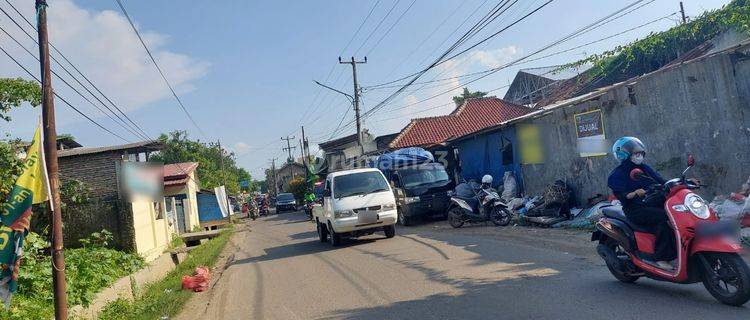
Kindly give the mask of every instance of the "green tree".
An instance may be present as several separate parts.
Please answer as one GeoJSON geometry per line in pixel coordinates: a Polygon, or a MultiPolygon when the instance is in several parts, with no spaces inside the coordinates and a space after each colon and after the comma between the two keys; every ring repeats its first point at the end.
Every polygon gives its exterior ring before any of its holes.
{"type": "Polygon", "coordinates": [[[35,81],[29,81],[19,78],[14,79],[4,78],[0,78],[0,119],[8,121],[12,120],[7,114],[11,109],[20,107],[24,103],[28,103],[32,106],[35,107],[41,104],[41,88],[35,81]]]}
{"type": "Polygon", "coordinates": [[[480,98],[484,97],[488,93],[479,91],[471,92],[467,89],[469,88],[464,87],[463,90],[462,94],[459,96],[455,96],[452,98],[457,107],[459,107],[463,104],[465,100],[475,98],[480,98]]]}
{"type": "Polygon", "coordinates": [[[299,200],[297,201],[302,201],[306,192],[306,183],[303,177],[297,177],[289,181],[288,187],[288,191],[294,195],[295,199],[299,200]]]}
{"type": "Polygon", "coordinates": [[[165,144],[165,148],[150,158],[150,161],[159,162],[170,164],[185,162],[199,162],[197,173],[202,188],[210,189],[222,185],[226,182],[227,190],[229,194],[238,194],[240,190],[239,181],[244,180],[251,180],[251,175],[243,168],[237,166],[234,153],[225,151],[219,148],[218,143],[212,142],[206,143],[199,140],[193,140],[189,139],[187,132],[177,130],[160,136],[159,140],[165,144]]]}
{"type": "MultiPolygon", "coordinates": [[[[11,120],[7,113],[13,108],[17,108],[27,103],[33,107],[38,106],[41,102],[41,88],[36,82],[23,80],[19,78],[15,79],[0,78],[0,119],[7,122],[11,120]]],[[[5,141],[0,140],[0,201],[4,201],[10,189],[21,172],[20,166],[22,163],[17,155],[25,151],[19,139],[10,139],[5,141]]]]}

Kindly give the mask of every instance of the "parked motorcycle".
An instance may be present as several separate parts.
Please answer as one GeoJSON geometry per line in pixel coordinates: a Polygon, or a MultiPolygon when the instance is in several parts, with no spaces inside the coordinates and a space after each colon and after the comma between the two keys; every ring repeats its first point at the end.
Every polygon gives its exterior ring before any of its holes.
{"type": "Polygon", "coordinates": [[[451,226],[455,228],[460,228],[465,223],[481,223],[490,221],[497,226],[506,226],[510,223],[511,217],[507,204],[502,201],[496,190],[490,188],[486,189],[480,188],[476,182],[461,183],[455,188],[448,210],[448,221],[451,226]]]}
{"type": "Polygon", "coordinates": [[[657,199],[666,199],[664,207],[674,230],[677,250],[677,264],[673,270],[660,269],[651,257],[654,252],[655,236],[627,219],[620,206],[602,207],[603,216],[596,225],[597,230],[593,232],[591,240],[598,241],[597,252],[604,260],[608,268],[615,278],[623,282],[631,283],[643,276],[659,280],[685,284],[701,282],[713,297],[726,305],[739,306],[750,300],[750,269],[739,254],[742,248],[735,237],[730,236],[736,232],[736,224],[729,221],[719,221],[717,216],[702,198],[692,191],[701,188],[698,184],[685,178],[685,174],[694,164],[693,156],[688,156],[688,167],[683,172],[681,177],[669,180],[663,185],[657,183],[637,168],[631,171],[630,176],[633,180],[649,179],[655,184],[648,190],[644,203],[657,199]]]}

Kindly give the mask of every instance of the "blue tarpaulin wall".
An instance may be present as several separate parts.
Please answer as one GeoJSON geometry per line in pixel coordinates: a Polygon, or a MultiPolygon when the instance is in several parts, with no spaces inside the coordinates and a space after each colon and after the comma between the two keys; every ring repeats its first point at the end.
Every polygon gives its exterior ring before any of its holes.
{"type": "Polygon", "coordinates": [[[198,211],[199,217],[199,221],[202,222],[212,221],[224,219],[222,213],[215,195],[213,194],[206,194],[198,193],[197,196],[198,211]]]}
{"type": "Polygon", "coordinates": [[[467,181],[473,179],[477,181],[481,181],[481,177],[486,174],[490,174],[493,178],[493,186],[497,187],[502,184],[504,171],[513,171],[520,188],[523,186],[520,163],[520,152],[516,137],[515,127],[505,128],[505,129],[472,137],[453,143],[453,146],[458,148],[461,167],[461,177],[467,181]],[[503,147],[509,144],[512,145],[512,163],[507,165],[503,165],[502,158],[502,153],[503,147]]]}

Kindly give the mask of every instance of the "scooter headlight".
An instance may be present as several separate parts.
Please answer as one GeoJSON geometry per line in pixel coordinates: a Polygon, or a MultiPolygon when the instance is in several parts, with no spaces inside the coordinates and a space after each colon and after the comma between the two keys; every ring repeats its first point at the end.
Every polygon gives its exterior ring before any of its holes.
{"type": "Polygon", "coordinates": [[[699,196],[691,193],[686,196],[684,204],[692,214],[701,219],[708,219],[710,216],[710,212],[708,207],[705,201],[699,196]]]}

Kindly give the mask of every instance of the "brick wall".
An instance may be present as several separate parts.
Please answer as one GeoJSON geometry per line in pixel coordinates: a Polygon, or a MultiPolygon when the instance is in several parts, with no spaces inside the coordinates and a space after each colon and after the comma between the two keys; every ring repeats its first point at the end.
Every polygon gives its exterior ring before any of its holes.
{"type": "Polygon", "coordinates": [[[127,250],[135,250],[134,235],[135,237],[130,203],[119,199],[117,175],[117,163],[121,160],[121,155],[118,151],[62,157],[58,158],[60,179],[62,183],[70,179],[75,179],[80,181],[90,188],[95,199],[90,203],[79,206],[70,206],[63,209],[64,236],[66,246],[78,246],[78,240],[87,236],[93,232],[105,229],[113,233],[117,247],[127,250]]]}

